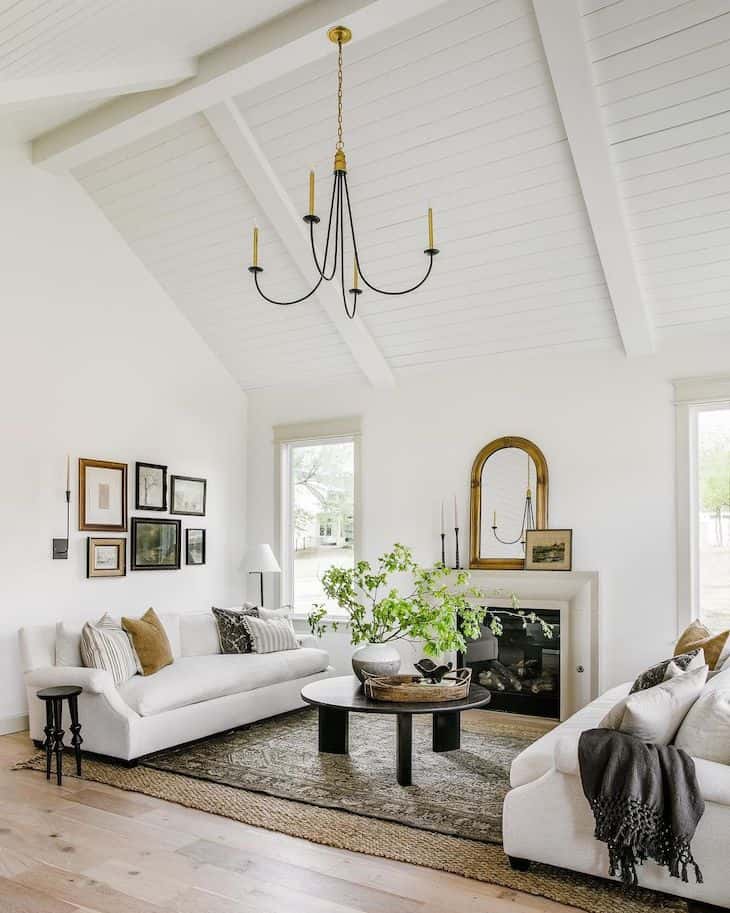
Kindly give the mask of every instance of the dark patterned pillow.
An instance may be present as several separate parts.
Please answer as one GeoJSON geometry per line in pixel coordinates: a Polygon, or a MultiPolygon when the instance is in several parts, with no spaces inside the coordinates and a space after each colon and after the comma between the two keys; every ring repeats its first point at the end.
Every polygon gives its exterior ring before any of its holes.
{"type": "Polygon", "coordinates": [[[252,642],[248,631],[243,623],[243,618],[248,615],[258,617],[258,608],[254,606],[243,606],[236,609],[226,609],[211,607],[217,625],[221,650],[222,654],[243,654],[252,652],[252,642]]]}
{"type": "Polygon", "coordinates": [[[673,657],[651,667],[647,670],[640,674],[634,683],[629,693],[632,694],[638,691],[646,690],[659,684],[664,681],[669,665],[673,662],[681,671],[686,671],[694,659],[698,656],[701,651],[697,649],[673,657]]]}

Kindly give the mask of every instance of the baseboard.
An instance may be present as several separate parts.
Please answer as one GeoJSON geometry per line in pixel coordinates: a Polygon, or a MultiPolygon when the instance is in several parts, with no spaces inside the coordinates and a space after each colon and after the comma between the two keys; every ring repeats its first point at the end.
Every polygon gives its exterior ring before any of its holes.
{"type": "Polygon", "coordinates": [[[4,735],[28,730],[29,726],[29,720],[27,715],[13,716],[15,717],[0,718],[0,735],[4,735]]]}

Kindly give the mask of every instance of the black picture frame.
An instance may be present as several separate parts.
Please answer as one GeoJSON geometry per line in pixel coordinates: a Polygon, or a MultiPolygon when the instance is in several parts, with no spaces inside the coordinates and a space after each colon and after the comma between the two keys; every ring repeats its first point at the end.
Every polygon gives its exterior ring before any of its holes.
{"type": "Polygon", "coordinates": [[[148,463],[139,461],[135,463],[135,510],[167,512],[167,477],[168,467],[165,465],[148,463]],[[161,475],[161,481],[162,501],[161,506],[151,506],[142,503],[140,495],[142,486],[140,476],[142,469],[149,469],[158,471],[161,475]]]}
{"type": "Polygon", "coordinates": [[[130,570],[135,571],[160,570],[176,570],[181,568],[181,521],[173,519],[156,519],[145,517],[132,517],[131,525],[130,570]],[[161,534],[162,530],[168,528],[173,529],[175,533],[172,547],[167,546],[165,556],[170,560],[160,561],[153,561],[155,549],[154,536],[156,530],[161,534]],[[141,542],[143,536],[149,540],[145,543],[141,542]]]}
{"type": "Polygon", "coordinates": [[[202,528],[186,528],[186,565],[197,566],[205,565],[206,561],[206,529],[202,528]],[[201,555],[199,560],[194,560],[192,552],[193,543],[191,543],[191,533],[195,534],[200,533],[201,555]]]}
{"type": "Polygon", "coordinates": [[[189,516],[206,516],[206,511],[207,485],[207,480],[203,478],[191,477],[176,475],[171,475],[170,498],[170,514],[189,516]],[[179,483],[196,483],[202,490],[202,510],[188,509],[182,509],[175,503],[178,496],[178,490],[184,486],[179,483]]]}
{"type": "Polygon", "coordinates": [[[528,529],[526,533],[525,554],[525,570],[538,571],[572,571],[572,529],[556,529],[536,530],[528,529]],[[548,552],[562,545],[564,549],[564,556],[562,560],[547,558],[536,560],[534,550],[535,546],[548,552]],[[545,540],[553,539],[553,544],[545,540]],[[539,544],[535,541],[539,539],[539,544]]]}

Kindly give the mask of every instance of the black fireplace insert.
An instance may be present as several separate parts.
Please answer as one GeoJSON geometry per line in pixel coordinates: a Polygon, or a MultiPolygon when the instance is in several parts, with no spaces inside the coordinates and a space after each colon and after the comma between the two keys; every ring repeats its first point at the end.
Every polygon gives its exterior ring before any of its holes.
{"type": "Polygon", "coordinates": [[[548,637],[540,622],[524,621],[498,608],[490,608],[490,612],[499,617],[504,630],[500,637],[495,637],[489,627],[489,614],[485,620],[480,638],[468,643],[466,654],[458,654],[458,665],[472,668],[472,680],[491,691],[492,699],[486,710],[508,712],[558,719],[560,715],[560,611],[522,608],[526,615],[533,613],[552,628],[552,637],[548,637]]]}

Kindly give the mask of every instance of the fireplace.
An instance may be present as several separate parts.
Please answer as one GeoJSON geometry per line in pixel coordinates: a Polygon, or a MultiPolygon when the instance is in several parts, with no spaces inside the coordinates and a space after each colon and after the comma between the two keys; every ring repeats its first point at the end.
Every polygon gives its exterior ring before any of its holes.
{"type": "Polygon", "coordinates": [[[466,654],[458,654],[458,665],[472,668],[472,681],[485,687],[491,692],[492,698],[488,709],[556,719],[560,719],[560,611],[552,610],[522,608],[527,615],[532,612],[552,627],[553,636],[549,639],[538,622],[527,622],[525,627],[521,620],[507,614],[498,608],[492,608],[492,612],[499,617],[503,626],[503,633],[498,639],[493,636],[488,626],[482,626],[482,636],[477,640],[468,642],[466,654]]]}

